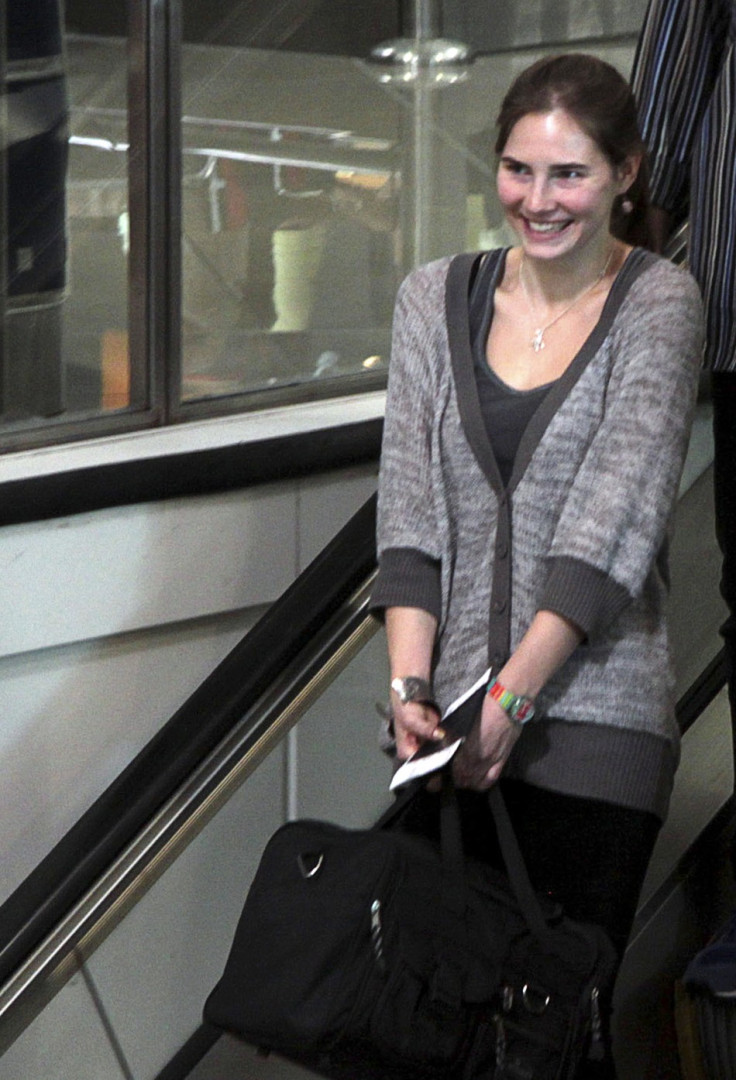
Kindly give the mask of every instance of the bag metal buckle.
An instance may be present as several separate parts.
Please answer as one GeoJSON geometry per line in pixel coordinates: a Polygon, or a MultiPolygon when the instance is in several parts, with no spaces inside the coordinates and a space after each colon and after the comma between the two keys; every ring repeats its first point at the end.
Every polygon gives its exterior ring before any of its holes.
{"type": "Polygon", "coordinates": [[[524,984],[522,991],[522,999],[524,1006],[528,1012],[534,1015],[542,1015],[550,1004],[551,997],[544,990],[532,987],[528,984],[524,984]]]}
{"type": "Polygon", "coordinates": [[[301,874],[303,878],[308,879],[315,877],[321,869],[324,862],[324,854],[316,852],[312,853],[306,852],[297,854],[297,863],[301,874]]]}

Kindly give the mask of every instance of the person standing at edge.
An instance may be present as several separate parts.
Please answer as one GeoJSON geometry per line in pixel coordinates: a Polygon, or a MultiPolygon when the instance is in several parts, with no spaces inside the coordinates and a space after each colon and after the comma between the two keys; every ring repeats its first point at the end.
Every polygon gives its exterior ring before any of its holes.
{"type": "MultiPolygon", "coordinates": [[[[622,955],[650,854],[667,808],[679,751],[665,613],[667,587],[666,546],[687,446],[702,354],[702,313],[698,288],[690,275],[643,248],[648,202],[645,155],[630,87],[613,67],[591,56],[576,54],[541,59],[511,85],[497,118],[498,196],[519,243],[510,249],[440,259],[409,274],[397,297],[379,486],[378,569],[371,605],[385,614],[390,663],[393,728],[398,759],[407,759],[424,741],[443,738],[439,716],[491,669],[477,720],[454,761],[467,848],[475,854],[490,850],[494,832],[485,792],[500,782],[533,883],[560,900],[570,917],[602,925],[622,955]]],[[[432,821],[438,799],[426,791],[415,800],[422,826],[432,821]]],[[[587,1064],[584,1077],[615,1077],[611,1051],[603,1063],[587,1064]]]]}
{"type": "Polygon", "coordinates": [[[689,220],[688,267],[702,289],[706,319],[705,369],[710,372],[714,443],[714,493],[716,533],[722,555],[721,591],[729,612],[721,631],[724,639],[734,744],[736,754],[736,101],[736,0],[650,0],[635,56],[631,82],[639,107],[640,124],[651,155],[651,226],[655,250],[662,251],[670,234],[685,220],[689,220]]]}

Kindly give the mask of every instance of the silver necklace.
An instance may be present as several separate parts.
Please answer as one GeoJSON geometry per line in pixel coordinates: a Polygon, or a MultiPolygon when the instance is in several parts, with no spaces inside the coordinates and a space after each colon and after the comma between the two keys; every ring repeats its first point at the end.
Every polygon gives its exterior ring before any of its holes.
{"type": "MultiPolygon", "coordinates": [[[[536,328],[532,337],[530,344],[534,351],[538,352],[545,348],[544,334],[561,319],[602,281],[609,267],[613,254],[612,248],[600,273],[594,281],[588,286],[561,312],[546,325],[536,328]]],[[[519,279],[525,299],[536,321],[537,314],[530,296],[523,276],[524,260],[524,252],[522,252],[519,270],[519,279]]]]}

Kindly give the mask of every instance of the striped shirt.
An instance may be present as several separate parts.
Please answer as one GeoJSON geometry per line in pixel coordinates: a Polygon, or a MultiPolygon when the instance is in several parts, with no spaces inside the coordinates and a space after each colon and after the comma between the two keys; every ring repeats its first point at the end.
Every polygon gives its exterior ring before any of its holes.
{"type": "Polygon", "coordinates": [[[637,98],[642,133],[650,152],[652,203],[671,213],[676,224],[690,217],[688,264],[702,291],[707,318],[705,366],[714,370],[736,371],[736,107],[736,0],[650,0],[633,66],[632,85],[637,98]]]}

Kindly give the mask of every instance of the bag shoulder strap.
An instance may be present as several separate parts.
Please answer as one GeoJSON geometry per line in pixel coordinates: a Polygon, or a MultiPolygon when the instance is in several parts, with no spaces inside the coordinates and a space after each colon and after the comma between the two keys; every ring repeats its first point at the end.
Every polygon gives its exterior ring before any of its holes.
{"type": "Polygon", "coordinates": [[[532,932],[542,942],[549,938],[549,929],[537,896],[531,882],[523,856],[519,846],[502,792],[497,784],[490,789],[489,802],[495,822],[500,848],[513,891],[526,922],[532,932]]]}

